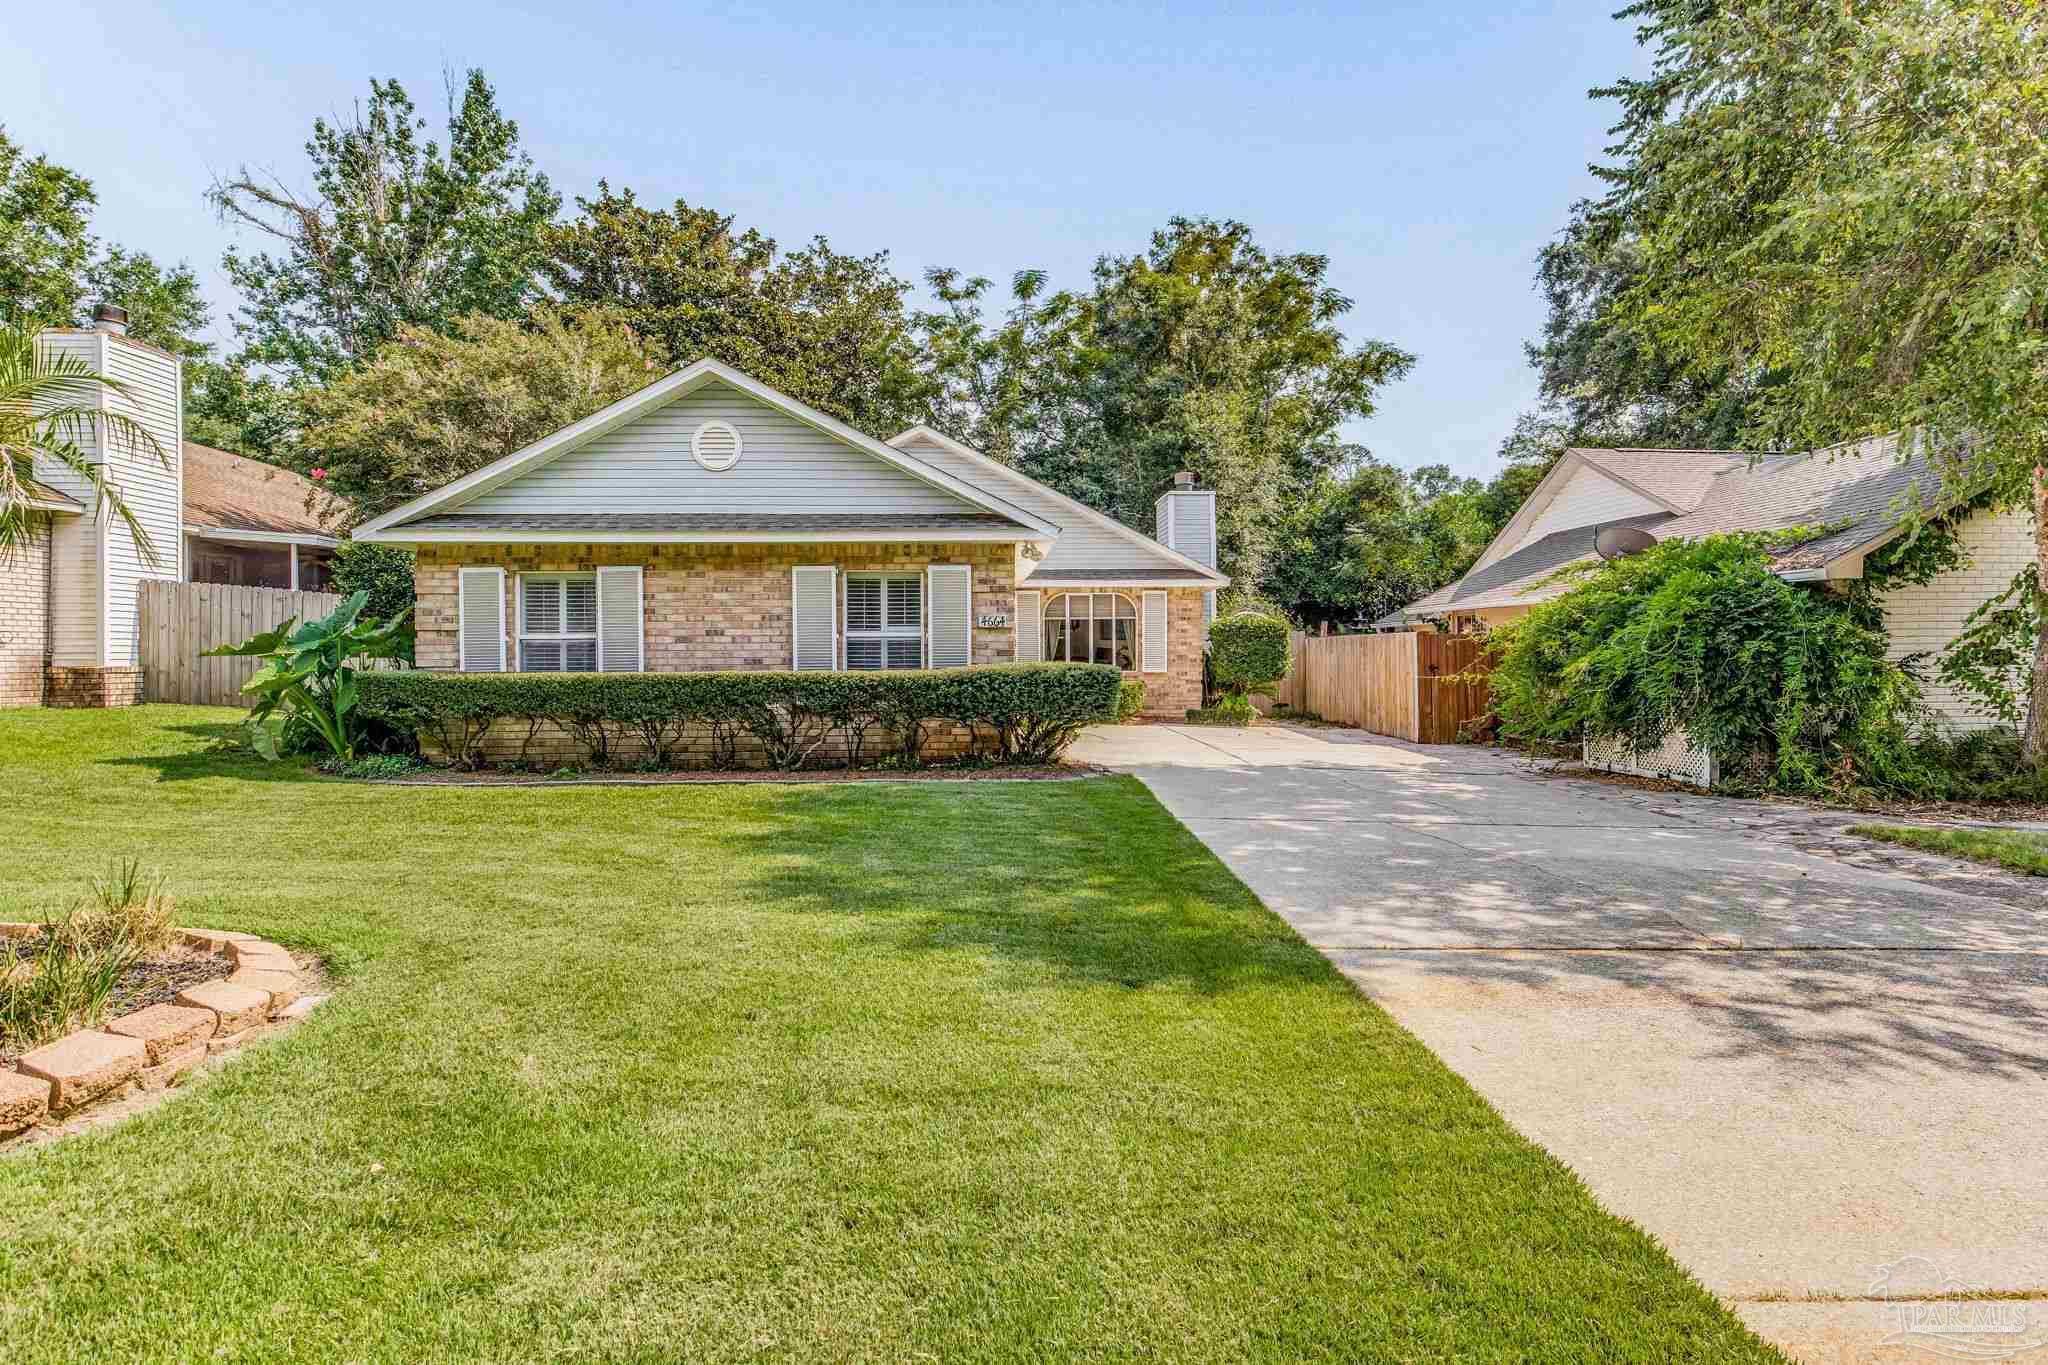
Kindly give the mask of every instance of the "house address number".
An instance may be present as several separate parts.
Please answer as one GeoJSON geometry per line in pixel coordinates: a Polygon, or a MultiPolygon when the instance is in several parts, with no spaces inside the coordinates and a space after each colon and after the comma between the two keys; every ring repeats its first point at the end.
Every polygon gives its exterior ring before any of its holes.
{"type": "Polygon", "coordinates": [[[1001,628],[1009,626],[1009,613],[985,613],[977,616],[976,623],[978,628],[1001,628]]]}

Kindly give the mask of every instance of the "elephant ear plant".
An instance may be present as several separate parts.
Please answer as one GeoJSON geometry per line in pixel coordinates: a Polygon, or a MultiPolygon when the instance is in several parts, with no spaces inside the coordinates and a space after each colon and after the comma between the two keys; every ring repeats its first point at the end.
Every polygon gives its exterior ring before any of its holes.
{"type": "Polygon", "coordinates": [[[295,618],[239,644],[206,651],[209,656],[261,657],[267,661],[241,689],[255,699],[246,727],[249,746],[266,759],[277,759],[294,726],[310,731],[334,757],[353,761],[363,734],[353,662],[409,657],[412,643],[409,607],[386,622],[361,616],[369,594],[358,590],[325,618],[296,625],[295,618]]]}

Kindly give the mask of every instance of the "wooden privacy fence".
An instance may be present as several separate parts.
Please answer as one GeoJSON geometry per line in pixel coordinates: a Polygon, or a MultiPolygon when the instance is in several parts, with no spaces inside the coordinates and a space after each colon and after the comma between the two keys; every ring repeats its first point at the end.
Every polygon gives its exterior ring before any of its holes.
{"type": "Polygon", "coordinates": [[[1289,676],[1276,693],[1276,700],[1329,721],[1419,743],[1452,743],[1462,726],[1487,714],[1490,698],[1484,682],[1468,683],[1456,679],[1482,662],[1483,642],[1469,637],[1409,632],[1319,637],[1295,633],[1289,676]]]}
{"type": "Polygon", "coordinates": [[[255,658],[203,658],[203,652],[220,645],[238,644],[291,618],[316,619],[334,611],[344,599],[332,593],[150,579],[139,584],[139,654],[143,675],[143,696],[146,701],[236,706],[249,704],[239,690],[261,663],[255,658]]]}

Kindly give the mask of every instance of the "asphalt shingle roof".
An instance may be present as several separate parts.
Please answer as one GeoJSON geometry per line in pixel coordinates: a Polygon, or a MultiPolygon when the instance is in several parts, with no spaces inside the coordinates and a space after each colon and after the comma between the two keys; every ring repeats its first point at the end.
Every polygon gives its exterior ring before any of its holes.
{"type": "Polygon", "coordinates": [[[954,532],[1010,529],[1029,539],[1034,533],[1003,515],[977,513],[889,514],[775,514],[715,512],[634,514],[614,513],[476,514],[455,513],[426,517],[405,524],[405,530],[520,532],[777,533],[793,534],[867,532],[893,537],[906,532],[926,539],[954,532]]]}
{"type": "Polygon", "coordinates": [[[1083,568],[1063,567],[1053,572],[1035,571],[1020,581],[1020,586],[1034,583],[1063,584],[1070,582],[1147,582],[1208,584],[1212,581],[1201,572],[1180,568],[1083,568]]]}
{"type": "Polygon", "coordinates": [[[314,536],[335,536],[345,507],[308,479],[292,471],[189,441],[183,443],[184,522],[188,525],[224,530],[244,530],[314,536]]]}
{"type": "Polygon", "coordinates": [[[1576,451],[1589,463],[1687,510],[1598,523],[1551,533],[1405,607],[1408,616],[1533,603],[1561,594],[1569,585],[1549,581],[1566,564],[1594,557],[1593,534],[1602,525],[1637,525],[1662,540],[1746,531],[1773,531],[1807,525],[1834,527],[1826,536],[1779,554],[1775,563],[1780,572],[1818,567],[1884,537],[1917,505],[1923,512],[1939,506],[1940,475],[1922,450],[1901,458],[1899,438],[1890,435],[1809,452],[1752,456],[1735,452],[1621,450],[1576,451]]]}

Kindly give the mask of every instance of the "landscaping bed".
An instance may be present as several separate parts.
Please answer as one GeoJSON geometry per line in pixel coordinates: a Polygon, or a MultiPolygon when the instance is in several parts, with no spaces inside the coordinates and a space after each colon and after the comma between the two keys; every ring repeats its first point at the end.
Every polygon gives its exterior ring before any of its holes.
{"type": "Polygon", "coordinates": [[[384,772],[344,773],[346,777],[398,785],[431,786],[506,786],[725,784],[835,784],[876,782],[1065,781],[1106,774],[1107,770],[1091,764],[1065,763],[1050,765],[937,765],[918,768],[818,769],[779,771],[654,770],[650,771],[561,769],[546,773],[512,768],[489,768],[473,771],[442,769],[425,766],[384,772]]]}
{"type": "MultiPolygon", "coordinates": [[[[91,1022],[116,1017],[157,1004],[172,1002],[186,988],[228,976],[235,968],[231,962],[213,952],[176,941],[125,967],[114,977],[103,1008],[91,1022]]],[[[38,1041],[0,1032],[0,1071],[4,1071],[18,1057],[38,1041]]],[[[49,947],[46,931],[40,926],[31,926],[32,932],[13,937],[13,946],[26,956],[35,956],[49,947]]]]}

